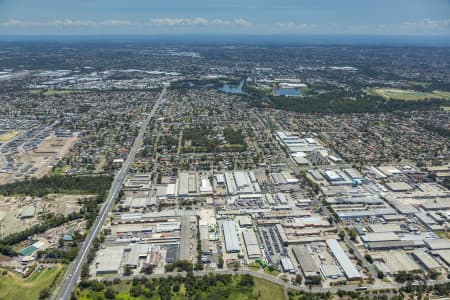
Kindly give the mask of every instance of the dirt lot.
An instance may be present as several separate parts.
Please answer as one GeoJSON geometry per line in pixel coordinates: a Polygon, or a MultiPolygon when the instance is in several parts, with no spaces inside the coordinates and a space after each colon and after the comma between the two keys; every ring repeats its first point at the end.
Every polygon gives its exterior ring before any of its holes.
{"type": "Polygon", "coordinates": [[[0,211],[1,235],[5,236],[9,234],[21,231],[39,222],[39,218],[38,217],[40,213],[50,213],[66,215],[78,211],[82,207],[78,202],[96,196],[88,195],[73,195],[49,194],[43,198],[31,197],[0,197],[0,211]],[[35,215],[25,218],[21,218],[21,213],[24,207],[35,207],[35,215]]]}
{"type": "Polygon", "coordinates": [[[33,197],[0,197],[0,214],[1,232],[1,236],[5,236],[9,234],[21,231],[33,225],[37,221],[35,217],[31,218],[23,219],[20,218],[20,214],[24,206],[33,205],[33,197]]]}

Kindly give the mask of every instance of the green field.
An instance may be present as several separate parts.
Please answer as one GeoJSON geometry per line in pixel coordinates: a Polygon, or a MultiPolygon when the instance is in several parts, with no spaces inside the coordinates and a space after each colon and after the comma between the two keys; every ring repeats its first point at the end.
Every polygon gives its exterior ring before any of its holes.
{"type": "Polygon", "coordinates": [[[0,275],[0,299],[9,300],[24,299],[28,300],[39,299],[39,295],[42,290],[51,286],[57,276],[59,271],[63,269],[63,265],[56,265],[49,269],[45,269],[39,272],[35,272],[31,277],[24,279],[20,276],[10,271],[9,270],[7,275],[0,275]]]}
{"type": "Polygon", "coordinates": [[[450,100],[450,92],[440,91],[427,92],[423,92],[411,90],[398,89],[392,88],[373,88],[368,91],[368,94],[380,96],[386,99],[392,99],[410,101],[430,99],[439,99],[450,100]]]}
{"type": "Polygon", "coordinates": [[[69,94],[75,92],[72,90],[59,90],[47,89],[49,90],[43,89],[34,89],[29,91],[31,92],[29,93],[36,94],[41,94],[45,96],[58,95],[69,94]]]}
{"type": "Polygon", "coordinates": [[[263,300],[284,299],[285,299],[283,286],[274,283],[266,280],[255,277],[254,278],[254,282],[255,284],[253,290],[253,294],[260,297],[257,299],[263,300]]]}

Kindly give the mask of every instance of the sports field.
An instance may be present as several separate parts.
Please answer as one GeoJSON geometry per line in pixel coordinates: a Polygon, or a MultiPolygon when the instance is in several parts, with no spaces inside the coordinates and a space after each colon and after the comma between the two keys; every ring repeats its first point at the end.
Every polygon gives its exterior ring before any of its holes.
{"type": "Polygon", "coordinates": [[[377,95],[381,96],[386,99],[392,99],[410,101],[430,99],[434,98],[435,99],[441,99],[450,100],[450,92],[441,91],[425,92],[411,90],[388,88],[375,88],[369,90],[369,94],[377,95]]]}

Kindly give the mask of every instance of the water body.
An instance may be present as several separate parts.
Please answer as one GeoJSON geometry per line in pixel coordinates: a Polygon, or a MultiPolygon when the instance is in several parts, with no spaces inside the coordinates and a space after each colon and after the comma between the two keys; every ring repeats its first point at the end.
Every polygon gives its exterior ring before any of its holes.
{"type": "Polygon", "coordinates": [[[244,85],[244,80],[241,80],[239,84],[239,85],[224,84],[219,90],[226,93],[231,94],[238,94],[247,95],[249,94],[243,91],[242,90],[242,89],[244,85]]]}
{"type": "Polygon", "coordinates": [[[214,84],[212,83],[200,84],[191,82],[190,80],[189,82],[187,82],[188,87],[205,88],[209,88],[214,87],[214,84]]]}
{"type": "Polygon", "coordinates": [[[278,88],[274,90],[274,95],[277,96],[285,96],[296,97],[301,96],[301,92],[297,89],[293,88],[278,88]]]}

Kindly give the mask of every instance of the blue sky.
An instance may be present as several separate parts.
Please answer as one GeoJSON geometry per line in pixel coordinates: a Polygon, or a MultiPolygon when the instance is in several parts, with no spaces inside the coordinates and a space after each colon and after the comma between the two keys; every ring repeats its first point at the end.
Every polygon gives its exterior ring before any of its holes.
{"type": "Polygon", "coordinates": [[[389,35],[443,35],[450,36],[450,0],[279,0],[275,1],[263,0],[38,0],[0,0],[0,35],[9,34],[39,35],[66,34],[165,34],[169,33],[204,34],[364,34],[389,35]]]}

